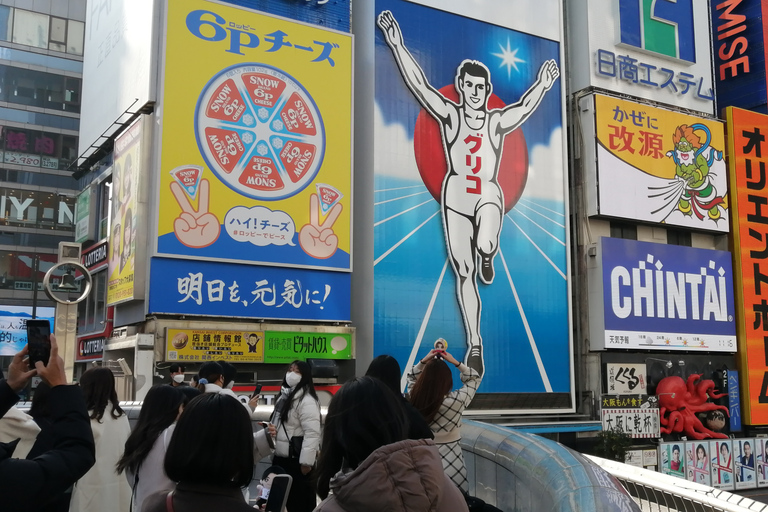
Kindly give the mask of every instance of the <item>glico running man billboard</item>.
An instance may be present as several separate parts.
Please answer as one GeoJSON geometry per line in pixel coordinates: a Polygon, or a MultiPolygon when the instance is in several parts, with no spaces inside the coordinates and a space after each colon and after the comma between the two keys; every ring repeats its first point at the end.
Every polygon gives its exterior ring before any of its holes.
{"type": "Polygon", "coordinates": [[[560,2],[544,1],[534,23],[529,16],[518,16],[518,31],[447,12],[456,2],[441,3],[440,10],[397,0],[376,1],[374,296],[375,300],[374,353],[394,354],[405,371],[429,350],[438,336],[447,339],[449,352],[484,375],[479,393],[552,393],[548,406],[554,409],[571,407],[571,355],[569,339],[566,185],[562,114],[561,44],[530,33],[539,23],[560,25],[560,2]]]}

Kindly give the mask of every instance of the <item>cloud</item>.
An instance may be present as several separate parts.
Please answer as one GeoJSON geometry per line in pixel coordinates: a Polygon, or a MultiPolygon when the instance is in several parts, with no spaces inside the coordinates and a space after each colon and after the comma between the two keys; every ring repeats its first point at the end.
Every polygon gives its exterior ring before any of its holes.
{"type": "Polygon", "coordinates": [[[529,149],[529,173],[523,197],[543,199],[564,202],[564,175],[567,170],[563,160],[562,129],[558,128],[551,133],[548,145],[539,144],[529,149]]]}
{"type": "Polygon", "coordinates": [[[383,175],[390,177],[402,178],[422,182],[417,168],[412,139],[401,124],[396,122],[386,123],[378,103],[374,103],[374,135],[376,142],[374,146],[374,175],[383,175]]]}

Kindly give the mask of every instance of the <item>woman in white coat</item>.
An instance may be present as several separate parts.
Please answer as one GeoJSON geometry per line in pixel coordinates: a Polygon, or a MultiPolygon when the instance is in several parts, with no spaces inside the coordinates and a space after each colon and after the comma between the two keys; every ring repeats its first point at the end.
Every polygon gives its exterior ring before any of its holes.
{"type": "Polygon", "coordinates": [[[292,362],[282,382],[281,393],[277,401],[271,421],[276,431],[275,455],[272,461],[273,465],[281,466],[293,479],[286,508],[288,512],[311,512],[317,504],[316,489],[312,472],[314,467],[320,440],[320,408],[318,399],[314,388],[310,364],[299,360],[292,362]]]}
{"type": "Polygon", "coordinates": [[[127,416],[119,405],[115,388],[115,379],[111,369],[98,366],[87,371],[81,376],[80,383],[90,416],[95,445],[96,464],[75,484],[70,505],[70,512],[101,512],[105,511],[130,512],[131,489],[125,477],[117,473],[116,465],[123,453],[124,447],[131,431],[127,416]]]}

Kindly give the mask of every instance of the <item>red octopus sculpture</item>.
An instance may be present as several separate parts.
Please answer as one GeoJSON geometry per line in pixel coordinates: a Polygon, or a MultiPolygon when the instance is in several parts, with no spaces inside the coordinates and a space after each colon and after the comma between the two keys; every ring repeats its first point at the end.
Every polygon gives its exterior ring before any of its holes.
{"type": "Polygon", "coordinates": [[[657,386],[656,391],[659,400],[660,412],[661,432],[665,434],[685,432],[688,437],[698,440],[709,438],[728,438],[725,434],[715,432],[705,427],[697,417],[696,413],[722,409],[729,417],[729,412],[727,407],[707,402],[708,398],[716,399],[726,396],[727,393],[716,394],[714,381],[701,379],[701,373],[688,376],[687,383],[680,377],[672,376],[662,379],[657,386]]]}

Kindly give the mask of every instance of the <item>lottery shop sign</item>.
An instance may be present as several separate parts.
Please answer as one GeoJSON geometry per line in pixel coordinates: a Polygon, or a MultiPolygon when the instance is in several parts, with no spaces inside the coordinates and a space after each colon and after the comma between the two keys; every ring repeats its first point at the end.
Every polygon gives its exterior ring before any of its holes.
{"type": "Polygon", "coordinates": [[[229,261],[348,271],[351,267],[351,160],[352,36],[235,7],[198,0],[169,0],[163,97],[164,110],[157,251],[161,255],[199,260],[229,261]],[[188,55],[195,55],[193,67],[188,55]]]}
{"type": "Polygon", "coordinates": [[[726,113],[728,128],[729,171],[731,189],[733,248],[738,341],[738,352],[740,360],[743,411],[742,416],[743,424],[754,425],[768,423],[768,307],[768,190],[766,186],[766,164],[768,160],[768,146],[764,140],[768,131],[768,116],[728,106],[726,113]]]}

